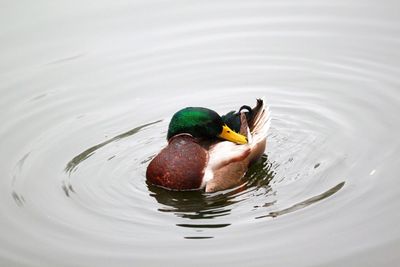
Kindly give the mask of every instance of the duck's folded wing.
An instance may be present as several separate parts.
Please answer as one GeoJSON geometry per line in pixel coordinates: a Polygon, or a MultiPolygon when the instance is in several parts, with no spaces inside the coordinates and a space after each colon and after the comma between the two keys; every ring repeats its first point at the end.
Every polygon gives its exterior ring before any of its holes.
{"type": "Polygon", "coordinates": [[[246,159],[246,158],[250,153],[250,147],[247,145],[239,145],[232,142],[227,141],[223,141],[216,144],[210,147],[209,154],[209,160],[207,168],[210,168],[214,170],[220,168],[233,162],[241,161],[246,159]]]}

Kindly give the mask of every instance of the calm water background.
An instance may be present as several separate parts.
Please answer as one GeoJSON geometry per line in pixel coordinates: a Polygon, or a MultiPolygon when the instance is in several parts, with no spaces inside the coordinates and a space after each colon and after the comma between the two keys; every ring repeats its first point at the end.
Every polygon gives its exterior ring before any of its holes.
{"type": "Polygon", "coordinates": [[[277,1],[1,1],[0,10],[0,266],[363,266],[396,266],[400,264],[400,189],[399,185],[400,153],[400,5],[398,1],[277,1]],[[246,104],[254,105],[256,97],[265,96],[273,113],[267,155],[247,174],[248,186],[215,194],[169,192],[146,185],[144,173],[149,160],[166,144],[165,137],[169,119],[176,110],[186,106],[206,106],[223,113],[246,104]]]}

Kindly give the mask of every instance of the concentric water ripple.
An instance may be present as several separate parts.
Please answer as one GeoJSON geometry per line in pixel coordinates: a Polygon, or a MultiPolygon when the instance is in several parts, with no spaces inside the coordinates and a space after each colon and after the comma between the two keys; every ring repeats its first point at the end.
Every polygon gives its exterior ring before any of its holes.
{"type": "Polygon", "coordinates": [[[319,2],[307,1],[210,1],[202,2],[160,1],[105,3],[95,2],[54,4],[41,0],[22,8],[14,3],[0,8],[1,36],[0,87],[0,193],[0,266],[185,266],[190,265],[251,266],[394,266],[399,264],[400,232],[398,172],[399,168],[400,57],[398,51],[400,37],[399,4],[389,1],[364,2],[354,1],[319,2]],[[165,138],[169,120],[175,111],[186,106],[207,106],[222,114],[245,104],[254,105],[255,99],[264,95],[272,112],[272,123],[265,156],[247,172],[244,185],[226,191],[209,194],[202,192],[173,192],[146,184],[145,175],[147,164],[166,143],[165,138]]]}

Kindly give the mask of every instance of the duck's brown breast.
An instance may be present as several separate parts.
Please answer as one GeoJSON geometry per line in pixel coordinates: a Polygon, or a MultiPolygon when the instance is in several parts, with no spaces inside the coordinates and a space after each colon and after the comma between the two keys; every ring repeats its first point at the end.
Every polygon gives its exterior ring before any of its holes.
{"type": "Polygon", "coordinates": [[[150,163],[146,172],[146,177],[149,182],[153,184],[175,190],[179,190],[200,189],[204,175],[204,173],[208,160],[208,153],[203,147],[199,145],[193,137],[189,135],[179,135],[172,138],[169,142],[168,146],[163,149],[150,163]]]}

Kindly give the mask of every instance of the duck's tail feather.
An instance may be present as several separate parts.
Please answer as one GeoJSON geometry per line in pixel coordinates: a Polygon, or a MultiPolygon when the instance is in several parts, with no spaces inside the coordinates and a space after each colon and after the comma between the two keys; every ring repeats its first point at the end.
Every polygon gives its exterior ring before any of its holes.
{"type": "Polygon", "coordinates": [[[223,122],[228,125],[231,129],[244,135],[248,138],[249,143],[261,141],[266,138],[267,132],[269,128],[270,124],[270,114],[268,106],[266,106],[264,98],[260,98],[262,99],[257,99],[257,105],[253,108],[245,105],[240,108],[238,112],[232,111],[222,116],[223,122]],[[256,140],[252,139],[256,138],[256,140]]]}
{"type": "Polygon", "coordinates": [[[265,102],[264,98],[260,98],[262,99],[257,99],[257,104],[252,110],[252,117],[248,124],[252,138],[251,142],[256,143],[261,141],[266,138],[268,130],[269,130],[271,122],[271,119],[269,107],[265,104],[265,102]]]}

